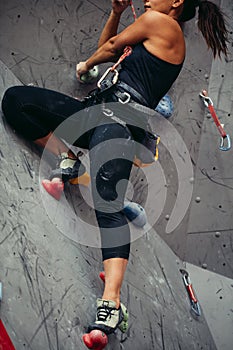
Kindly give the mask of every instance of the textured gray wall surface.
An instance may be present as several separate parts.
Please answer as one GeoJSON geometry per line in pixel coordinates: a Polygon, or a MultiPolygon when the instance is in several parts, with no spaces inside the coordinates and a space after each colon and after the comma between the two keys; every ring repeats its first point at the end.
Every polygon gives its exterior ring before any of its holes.
{"type": "MultiPolygon", "coordinates": [[[[95,300],[102,290],[102,282],[97,278],[101,267],[101,257],[99,249],[89,248],[67,239],[50,221],[42,204],[38,178],[40,158],[28,144],[24,142],[1,121],[1,193],[1,230],[0,253],[1,264],[0,279],[3,283],[3,298],[1,315],[16,349],[84,349],[81,337],[95,312],[95,300]],[[8,157],[9,149],[12,154],[8,157]]],[[[152,229],[147,236],[133,244],[130,262],[122,292],[123,298],[129,310],[130,316],[130,328],[125,336],[118,335],[110,337],[109,349],[147,349],[166,348],[185,349],[188,345],[189,349],[216,349],[204,318],[197,322],[189,314],[189,303],[179,271],[182,263],[152,229]]],[[[18,84],[17,80],[4,64],[1,64],[1,95],[8,86],[18,84]]]]}
{"type": "MultiPolygon", "coordinates": [[[[220,135],[206,108],[205,115],[200,142],[200,149],[196,167],[195,182],[193,196],[193,200],[190,211],[190,216],[187,229],[188,235],[186,255],[192,263],[199,265],[205,264],[211,270],[232,278],[233,274],[232,262],[233,250],[232,238],[233,232],[233,153],[232,148],[228,151],[219,151],[220,135]],[[200,197],[200,203],[195,201],[195,197],[200,197]],[[208,241],[209,245],[207,250],[203,250],[208,241]],[[197,250],[200,254],[193,254],[197,250]]],[[[212,64],[208,90],[213,102],[217,114],[226,131],[232,139],[233,131],[233,96],[232,92],[233,86],[233,50],[232,43],[233,21],[233,6],[232,1],[222,1],[222,8],[228,16],[231,43],[227,60],[215,60],[212,64]]]]}
{"type": "MultiPolygon", "coordinates": [[[[174,113],[170,120],[185,142],[195,171],[194,190],[191,205],[179,227],[170,234],[166,234],[166,214],[170,214],[176,200],[179,181],[174,161],[165,149],[161,147],[160,163],[166,177],[167,198],[162,214],[154,226],[159,235],[152,230],[145,236],[133,243],[131,257],[122,292],[122,299],[129,308],[130,318],[130,328],[126,335],[111,336],[108,349],[212,349],[216,348],[204,317],[197,320],[192,318],[189,312],[189,302],[179,272],[183,259],[200,266],[205,262],[209,269],[232,278],[232,151],[224,154],[217,149],[218,135],[198,96],[203,87],[208,89],[219,114],[228,131],[232,134],[232,51],[228,62],[216,60],[215,64],[198,31],[194,21],[186,24],[184,29],[187,47],[187,56],[182,73],[169,93],[174,101],[174,113]],[[201,197],[201,203],[195,203],[196,195],[201,197]],[[215,234],[221,230],[220,236],[215,234]]],[[[38,350],[43,349],[84,349],[81,339],[87,325],[93,319],[95,311],[95,299],[101,295],[102,285],[97,273],[102,269],[100,250],[75,243],[63,235],[48,218],[41,199],[39,180],[40,155],[37,149],[13,133],[1,118],[0,156],[1,160],[0,203],[1,222],[0,251],[0,279],[3,283],[3,300],[1,308],[1,316],[17,350],[26,349],[38,350]]],[[[86,58],[95,50],[100,31],[106,20],[110,9],[108,0],[62,1],[9,0],[0,4],[0,99],[8,86],[30,83],[57,90],[73,96],[83,96],[95,86],[79,84],[75,77],[75,63],[86,58]]],[[[77,188],[71,187],[67,194],[70,205],[76,210],[83,211],[91,221],[92,214],[86,211],[85,204],[77,188]]],[[[133,169],[132,178],[136,190],[135,199],[143,205],[148,189],[144,186],[139,169],[133,169]]],[[[231,0],[224,0],[220,3],[231,19],[233,14],[231,0]]],[[[129,10],[122,19],[120,29],[134,20],[129,10]]],[[[138,15],[142,9],[142,1],[133,1],[138,15]]],[[[102,74],[108,64],[99,67],[102,74]]],[[[156,201],[150,205],[156,208],[156,201]]]]}

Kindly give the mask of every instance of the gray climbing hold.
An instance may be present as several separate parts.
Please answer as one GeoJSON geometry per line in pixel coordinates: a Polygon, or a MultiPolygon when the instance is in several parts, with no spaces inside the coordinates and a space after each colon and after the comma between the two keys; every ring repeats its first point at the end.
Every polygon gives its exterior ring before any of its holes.
{"type": "Polygon", "coordinates": [[[145,210],[142,206],[138,204],[139,203],[125,201],[123,211],[129,221],[130,221],[135,225],[139,227],[143,227],[147,222],[147,218],[145,210]]]}
{"type": "Polygon", "coordinates": [[[189,181],[192,185],[194,182],[194,177],[191,177],[189,180],[189,181]]]}
{"type": "Polygon", "coordinates": [[[171,116],[172,114],[174,109],[172,100],[171,99],[169,95],[165,95],[160,101],[157,106],[156,105],[155,111],[159,113],[166,118],[172,117],[171,116]]]}

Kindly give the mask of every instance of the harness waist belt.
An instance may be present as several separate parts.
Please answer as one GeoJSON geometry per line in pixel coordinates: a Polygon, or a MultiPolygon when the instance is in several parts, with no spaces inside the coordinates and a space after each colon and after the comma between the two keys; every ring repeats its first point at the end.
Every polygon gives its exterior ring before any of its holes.
{"type": "Polygon", "coordinates": [[[127,84],[121,81],[119,81],[116,83],[116,87],[119,87],[123,89],[124,91],[129,93],[133,100],[136,99],[136,101],[143,105],[148,107],[148,104],[144,97],[138,92],[133,88],[127,84]]]}

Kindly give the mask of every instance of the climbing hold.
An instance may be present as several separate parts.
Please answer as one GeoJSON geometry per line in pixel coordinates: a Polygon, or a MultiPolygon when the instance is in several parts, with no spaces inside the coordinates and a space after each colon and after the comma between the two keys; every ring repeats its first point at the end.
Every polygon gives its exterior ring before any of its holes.
{"type": "Polygon", "coordinates": [[[123,211],[129,221],[130,221],[135,225],[139,227],[143,227],[147,222],[147,218],[145,210],[142,206],[137,203],[133,202],[128,202],[127,200],[124,204],[124,206],[123,211]]]}
{"type": "Polygon", "coordinates": [[[169,95],[165,95],[160,101],[154,110],[164,116],[166,118],[172,117],[171,116],[172,114],[174,109],[172,100],[171,99],[169,95]]]}
{"type": "Polygon", "coordinates": [[[192,176],[189,180],[189,181],[192,185],[194,182],[194,178],[192,176]]]}
{"type": "Polygon", "coordinates": [[[196,197],[195,201],[198,203],[200,203],[201,199],[200,197],[196,197]]]}
{"type": "Polygon", "coordinates": [[[9,336],[3,323],[1,319],[0,320],[0,349],[3,350],[16,350],[9,336]]]}
{"type": "Polygon", "coordinates": [[[166,220],[169,220],[170,219],[170,215],[168,213],[165,217],[166,220]]]}
{"type": "Polygon", "coordinates": [[[80,79],[81,81],[82,82],[87,84],[89,83],[93,83],[98,76],[99,72],[98,66],[94,66],[93,68],[86,73],[82,75],[80,79]]]}
{"type": "Polygon", "coordinates": [[[220,237],[221,235],[221,234],[218,230],[215,234],[215,237],[220,237]]]}
{"type": "Polygon", "coordinates": [[[98,350],[102,350],[108,343],[108,339],[107,335],[103,332],[99,330],[95,329],[97,330],[93,330],[89,333],[83,335],[83,339],[84,343],[89,349],[98,350]]]}
{"type": "Polygon", "coordinates": [[[100,279],[105,283],[105,272],[103,271],[102,270],[99,274],[100,279]]]}
{"type": "Polygon", "coordinates": [[[203,263],[202,266],[203,269],[207,269],[207,264],[205,263],[203,263]]]}
{"type": "Polygon", "coordinates": [[[60,200],[62,193],[64,189],[64,185],[63,181],[59,178],[53,178],[51,181],[46,179],[42,180],[42,184],[46,191],[57,200],[60,200]]]}

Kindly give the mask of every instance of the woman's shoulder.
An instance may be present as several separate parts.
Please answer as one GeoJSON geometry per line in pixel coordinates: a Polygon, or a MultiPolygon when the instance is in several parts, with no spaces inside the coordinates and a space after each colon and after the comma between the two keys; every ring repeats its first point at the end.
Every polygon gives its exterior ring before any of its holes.
{"type": "Polygon", "coordinates": [[[176,21],[170,16],[166,14],[159,12],[160,11],[150,10],[152,11],[148,11],[142,14],[139,18],[142,18],[143,16],[144,20],[154,22],[162,22],[171,23],[171,24],[176,21]]]}
{"type": "Polygon", "coordinates": [[[173,64],[179,64],[183,62],[185,54],[185,45],[183,33],[181,28],[178,22],[171,17],[165,14],[155,11],[146,11],[145,16],[144,24],[147,37],[143,42],[144,46],[150,53],[159,58],[173,64]]]}
{"type": "Polygon", "coordinates": [[[181,31],[181,29],[179,23],[171,17],[166,14],[157,11],[151,10],[153,11],[148,11],[143,14],[140,16],[143,20],[145,27],[157,32],[161,32],[161,29],[170,29],[174,30],[181,31]]]}

